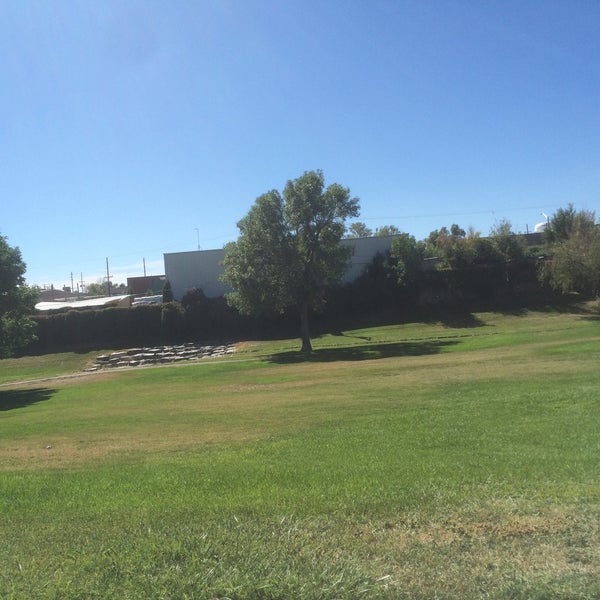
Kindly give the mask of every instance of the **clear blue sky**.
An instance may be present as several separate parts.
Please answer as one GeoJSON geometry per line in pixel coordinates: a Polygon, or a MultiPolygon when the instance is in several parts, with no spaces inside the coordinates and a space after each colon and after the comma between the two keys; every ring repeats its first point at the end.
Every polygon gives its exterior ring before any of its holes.
{"type": "Polygon", "coordinates": [[[487,233],[497,220],[507,219],[521,232],[570,202],[578,209],[600,210],[600,4],[597,0],[479,1],[467,0],[177,0],[171,1],[3,0],[0,13],[0,233],[23,252],[29,283],[61,286],[81,277],[89,283],[104,275],[107,256],[116,284],[142,272],[145,257],[148,275],[164,273],[162,253],[192,250],[218,248],[237,237],[236,222],[245,215],[257,196],[313,169],[323,169],[327,182],[346,185],[361,201],[361,219],[372,229],[390,223],[422,240],[431,230],[455,223],[487,233]]]}

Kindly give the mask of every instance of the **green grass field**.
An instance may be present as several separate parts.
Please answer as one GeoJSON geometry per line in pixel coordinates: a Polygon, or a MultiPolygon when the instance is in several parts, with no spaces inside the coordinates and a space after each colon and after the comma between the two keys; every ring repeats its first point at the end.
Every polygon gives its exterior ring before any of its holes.
{"type": "Polygon", "coordinates": [[[314,340],[315,353],[307,360],[297,353],[298,340],[243,344],[229,360],[59,378],[81,370],[93,355],[71,354],[9,359],[0,364],[0,599],[144,599],[565,598],[600,598],[600,322],[592,313],[547,311],[508,315],[483,313],[455,322],[402,325],[350,331],[314,340]]]}

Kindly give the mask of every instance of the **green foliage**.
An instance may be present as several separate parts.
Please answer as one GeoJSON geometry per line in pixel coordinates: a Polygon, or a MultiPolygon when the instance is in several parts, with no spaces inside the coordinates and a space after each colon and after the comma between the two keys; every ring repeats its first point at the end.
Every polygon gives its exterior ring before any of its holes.
{"type": "Polygon", "coordinates": [[[424,257],[425,249],[424,243],[418,241],[411,235],[407,233],[399,233],[393,240],[390,247],[390,257],[392,261],[392,267],[395,272],[398,283],[405,285],[410,285],[415,283],[421,270],[424,257]]]}
{"type": "Polygon", "coordinates": [[[86,294],[90,296],[106,296],[108,293],[108,287],[106,282],[99,281],[87,284],[86,289],[86,294]]]}
{"type": "Polygon", "coordinates": [[[335,183],[324,189],[324,177],[322,171],[311,171],[292,181],[288,181],[282,195],[275,189],[259,197],[247,215],[238,224],[240,235],[237,241],[226,245],[223,280],[235,290],[227,296],[229,302],[243,314],[282,313],[289,308],[294,308],[300,312],[303,350],[310,351],[310,334],[308,328],[309,311],[319,308],[324,301],[329,287],[341,279],[351,251],[339,243],[345,232],[345,219],[357,216],[359,211],[358,200],[350,197],[350,190],[335,183]]]}
{"type": "Polygon", "coordinates": [[[478,232],[470,231],[468,235],[458,225],[452,224],[450,231],[445,227],[430,233],[427,242],[427,255],[440,258],[440,265],[444,268],[458,269],[466,267],[470,265],[475,261],[477,246],[480,235],[478,232]]]}
{"type": "Polygon", "coordinates": [[[0,235],[0,358],[11,356],[15,350],[23,347],[35,339],[35,324],[28,316],[33,310],[38,297],[38,291],[26,285],[24,277],[26,266],[22,260],[19,248],[10,246],[5,237],[0,235]]]}
{"type": "Polygon", "coordinates": [[[443,267],[456,269],[465,268],[475,264],[486,264],[490,265],[499,264],[522,260],[525,256],[525,247],[523,239],[519,236],[513,233],[511,223],[503,219],[492,229],[488,238],[482,238],[480,234],[471,229],[467,232],[456,224],[452,225],[450,231],[444,227],[442,229],[431,232],[427,241],[426,253],[431,256],[437,256],[441,259],[443,267]]]}
{"type": "Polygon", "coordinates": [[[577,292],[594,296],[600,294],[600,232],[595,223],[595,213],[588,211],[576,211],[570,203],[567,208],[558,210],[550,221],[550,226],[547,231],[547,238],[550,244],[551,259],[544,264],[540,272],[540,278],[548,283],[554,288],[564,293],[577,292]]]}
{"type": "Polygon", "coordinates": [[[346,233],[348,238],[361,238],[370,237],[373,235],[373,231],[367,227],[365,223],[361,222],[354,222],[348,226],[346,233]]]}
{"type": "Polygon", "coordinates": [[[595,228],[586,232],[578,231],[571,233],[569,238],[555,245],[551,261],[545,263],[542,272],[542,278],[548,281],[552,287],[565,293],[578,292],[586,295],[597,296],[600,292],[600,232],[595,228]]]}
{"type": "Polygon", "coordinates": [[[174,301],[174,298],[171,284],[169,280],[166,280],[162,291],[162,302],[165,303],[169,303],[174,301]]]}
{"type": "Polygon", "coordinates": [[[5,358],[13,355],[16,351],[24,348],[30,343],[36,339],[36,326],[34,321],[30,318],[24,315],[4,314],[0,316],[0,358],[5,358]]]}
{"type": "Polygon", "coordinates": [[[584,237],[590,234],[595,227],[595,214],[591,211],[576,211],[571,203],[565,208],[559,208],[550,220],[549,225],[545,232],[547,242],[551,244],[565,242],[575,235],[579,235],[584,237]]]}
{"type": "Polygon", "coordinates": [[[377,236],[388,236],[401,234],[399,228],[393,225],[385,225],[376,229],[375,234],[377,236]]]}
{"type": "Polygon", "coordinates": [[[238,241],[225,245],[224,271],[223,280],[231,285],[235,291],[227,296],[229,303],[245,314],[275,311],[280,313],[292,300],[291,289],[293,282],[291,273],[295,266],[292,261],[292,248],[291,237],[284,220],[283,200],[278,191],[274,190],[259,197],[246,217],[239,221],[237,225],[240,231],[238,241]]]}
{"type": "Polygon", "coordinates": [[[519,261],[524,259],[526,255],[526,250],[523,238],[513,233],[511,223],[506,220],[501,220],[490,232],[490,238],[495,248],[504,262],[519,261]]]}
{"type": "Polygon", "coordinates": [[[450,232],[451,236],[457,238],[461,238],[465,237],[466,233],[464,229],[460,228],[457,224],[452,224],[451,227],[450,232]]]}

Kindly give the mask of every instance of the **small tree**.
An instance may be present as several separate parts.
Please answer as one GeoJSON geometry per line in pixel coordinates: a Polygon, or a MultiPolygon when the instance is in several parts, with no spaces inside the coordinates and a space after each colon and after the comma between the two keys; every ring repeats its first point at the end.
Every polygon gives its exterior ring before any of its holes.
{"type": "Polygon", "coordinates": [[[418,241],[411,235],[407,233],[401,233],[392,242],[390,248],[390,255],[398,283],[405,286],[415,283],[424,258],[424,244],[418,241]]]}
{"type": "Polygon", "coordinates": [[[327,288],[341,279],[352,250],[339,244],[345,232],[345,220],[359,215],[358,199],[351,198],[349,189],[334,183],[325,189],[323,172],[319,170],[306,172],[299,179],[288,181],[282,195],[275,189],[259,197],[247,215],[237,223],[240,233],[239,239],[225,246],[224,272],[222,279],[235,290],[227,296],[228,302],[243,314],[258,314],[268,312],[280,312],[293,307],[300,315],[302,352],[312,351],[309,326],[309,311],[321,306],[325,299],[327,288]]]}
{"type": "Polygon", "coordinates": [[[396,235],[400,234],[399,228],[394,225],[385,225],[380,228],[376,228],[375,235],[378,236],[385,236],[396,235]]]}
{"type": "Polygon", "coordinates": [[[366,226],[364,222],[355,222],[348,226],[347,231],[347,238],[358,238],[371,237],[373,234],[372,230],[366,226]]]}
{"type": "Polygon", "coordinates": [[[444,226],[439,230],[432,231],[428,238],[426,251],[428,256],[435,256],[440,258],[442,268],[463,268],[472,264],[475,257],[475,240],[479,237],[479,233],[470,230],[468,236],[465,231],[456,224],[452,224],[450,230],[444,226]]]}
{"type": "Polygon", "coordinates": [[[576,211],[571,203],[565,209],[561,208],[557,210],[550,220],[549,225],[545,233],[547,241],[551,244],[565,242],[577,234],[586,235],[595,228],[595,214],[590,211],[576,211]]]}
{"type": "Polygon", "coordinates": [[[171,284],[169,280],[167,279],[163,287],[162,296],[162,302],[165,303],[173,302],[174,298],[171,284]]]}
{"type": "Polygon", "coordinates": [[[541,279],[549,282],[552,287],[565,293],[572,292],[578,292],[591,295],[598,295],[600,291],[600,232],[595,225],[595,216],[593,212],[582,211],[578,213],[573,211],[570,204],[568,209],[557,211],[558,220],[551,219],[551,231],[556,241],[552,247],[552,260],[545,264],[541,272],[541,279]]]}
{"type": "Polygon", "coordinates": [[[10,246],[5,237],[0,235],[0,358],[11,356],[15,350],[26,345],[35,339],[35,324],[28,316],[32,311],[39,295],[38,290],[25,285],[24,274],[27,267],[22,260],[19,248],[10,246]]]}
{"type": "Polygon", "coordinates": [[[525,243],[522,237],[513,233],[511,223],[506,220],[501,220],[490,232],[490,238],[494,246],[505,262],[513,262],[521,260],[525,257],[526,251],[525,243]]]}
{"type": "Polygon", "coordinates": [[[87,284],[86,289],[86,294],[90,296],[103,296],[107,295],[107,287],[106,283],[101,280],[97,280],[99,281],[93,283],[87,284]]]}

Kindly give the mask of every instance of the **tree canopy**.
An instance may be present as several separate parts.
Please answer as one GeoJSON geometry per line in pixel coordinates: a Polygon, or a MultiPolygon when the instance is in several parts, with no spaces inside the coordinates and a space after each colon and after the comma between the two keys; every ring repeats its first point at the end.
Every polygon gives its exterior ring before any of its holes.
{"type": "Polygon", "coordinates": [[[293,307],[300,312],[302,351],[311,351],[309,324],[309,311],[320,307],[324,301],[328,288],[341,279],[350,257],[351,249],[340,244],[346,228],[345,220],[359,215],[359,200],[351,196],[349,189],[334,183],[325,188],[323,172],[319,170],[306,172],[297,179],[288,181],[282,193],[272,190],[260,196],[245,217],[238,222],[239,239],[225,246],[224,273],[222,278],[234,291],[227,295],[228,302],[244,314],[256,314],[268,312],[281,312],[293,307]]]}
{"type": "Polygon", "coordinates": [[[4,358],[12,355],[16,349],[25,345],[35,338],[35,325],[27,315],[32,312],[38,295],[37,290],[25,285],[24,274],[26,270],[26,265],[22,260],[21,253],[18,247],[11,247],[4,236],[0,235],[0,357],[4,358]]]}
{"type": "Polygon", "coordinates": [[[551,286],[564,293],[577,292],[592,295],[600,295],[600,232],[595,223],[595,213],[588,211],[576,211],[570,203],[566,209],[559,209],[552,218],[547,232],[547,236],[551,243],[550,251],[553,257],[545,266],[541,274],[542,279],[547,280],[551,286]]]}
{"type": "Polygon", "coordinates": [[[594,212],[583,210],[577,212],[571,203],[565,208],[559,208],[549,221],[549,225],[545,233],[547,240],[550,244],[564,242],[577,235],[585,236],[591,233],[595,226],[595,216],[594,212]]]}
{"type": "Polygon", "coordinates": [[[393,267],[399,284],[406,286],[414,283],[422,264],[424,258],[425,244],[416,240],[413,236],[407,233],[400,233],[392,242],[390,248],[390,256],[393,262],[393,267]]]}
{"type": "Polygon", "coordinates": [[[348,226],[346,234],[348,238],[359,238],[370,237],[373,235],[373,231],[363,222],[354,222],[348,226]]]}

